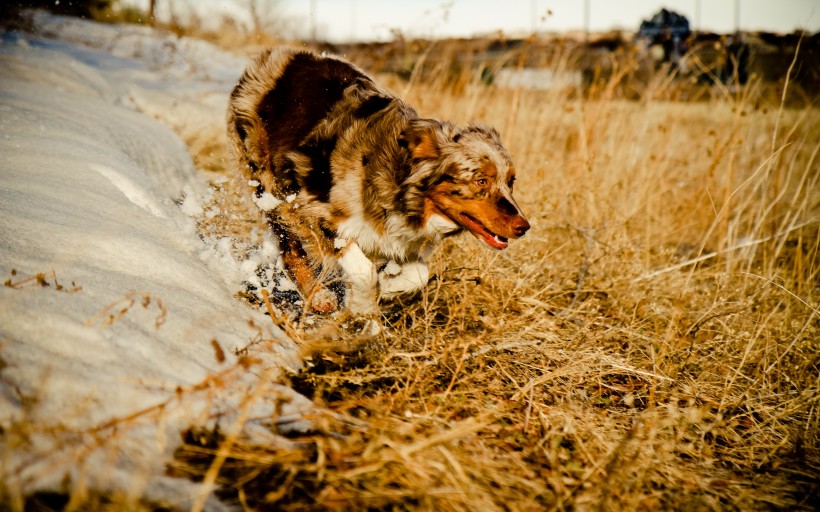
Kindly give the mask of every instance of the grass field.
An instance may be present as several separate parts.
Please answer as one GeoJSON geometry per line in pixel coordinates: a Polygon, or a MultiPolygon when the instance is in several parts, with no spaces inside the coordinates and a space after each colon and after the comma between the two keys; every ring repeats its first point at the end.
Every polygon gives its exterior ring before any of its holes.
{"type": "MultiPolygon", "coordinates": [[[[820,109],[788,100],[789,76],[776,85],[696,85],[665,71],[649,75],[647,84],[627,84],[629,67],[617,67],[587,96],[576,90],[539,91],[488,86],[480,70],[427,61],[422,53],[407,52],[408,80],[384,73],[376,76],[424,115],[459,122],[481,120],[497,127],[517,167],[516,197],[532,223],[531,231],[503,252],[493,252],[468,235],[446,242],[430,264],[434,277],[420,296],[382,304],[384,330],[377,338],[362,340],[342,329],[343,315],[310,325],[277,312],[272,319],[303,347],[306,367],[283,381],[328,411],[312,419],[317,430],[276,446],[246,444],[238,431],[189,431],[167,474],[215,484],[219,498],[243,510],[460,511],[817,510],[820,506],[820,109]]],[[[228,214],[200,218],[200,234],[233,237],[235,256],[242,257],[262,226],[233,181],[219,182],[211,208],[228,214]]],[[[25,510],[48,510],[51,502],[76,510],[154,510],[159,505],[80,486],[69,493],[28,497],[25,510]]],[[[199,168],[233,177],[223,125],[201,126],[177,127],[199,168]]],[[[218,43],[243,53],[249,37],[224,30],[218,43]]],[[[571,68],[571,56],[557,52],[552,64],[558,72],[571,68]]],[[[232,383],[215,374],[208,392],[225,391],[232,383]]],[[[353,62],[376,62],[372,55],[350,53],[353,62]]],[[[509,64],[528,55],[525,47],[505,60],[509,64]]],[[[256,395],[271,383],[263,382],[248,395],[256,395]]],[[[253,371],[240,364],[230,370],[253,371]]],[[[258,46],[274,39],[256,38],[258,46]]]]}
{"type": "MultiPolygon", "coordinates": [[[[816,108],[788,109],[764,98],[763,88],[755,82],[731,89],[713,84],[710,100],[688,103],[667,101],[671,81],[660,75],[647,87],[643,101],[621,101],[605,86],[595,101],[556,92],[496,89],[466,79],[455,87],[443,78],[382,79],[424,115],[462,122],[479,118],[498,127],[518,169],[516,195],[534,228],[504,252],[492,252],[468,236],[446,243],[432,263],[436,275],[422,295],[406,302],[382,304],[386,330],[380,338],[361,344],[291,324],[286,326],[305,347],[309,368],[289,380],[294,387],[336,414],[316,421],[323,428],[286,449],[246,445],[213,432],[191,433],[171,472],[218,482],[222,498],[256,510],[756,510],[815,509],[820,495],[820,257],[820,116],[816,108]]],[[[226,156],[212,147],[196,157],[218,169],[226,156]]],[[[220,201],[231,203],[228,188],[220,201]]]]}

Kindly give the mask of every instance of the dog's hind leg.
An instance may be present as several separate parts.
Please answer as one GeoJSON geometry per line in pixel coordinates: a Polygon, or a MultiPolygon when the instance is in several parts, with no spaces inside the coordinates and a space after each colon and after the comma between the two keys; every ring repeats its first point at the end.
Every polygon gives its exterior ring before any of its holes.
{"type": "Polygon", "coordinates": [[[336,310],[338,306],[336,295],[330,290],[319,282],[316,271],[312,266],[309,258],[298,237],[282,223],[269,216],[269,224],[279,243],[283,263],[287,274],[296,284],[306,301],[306,310],[311,309],[317,312],[326,313],[336,310]]]}

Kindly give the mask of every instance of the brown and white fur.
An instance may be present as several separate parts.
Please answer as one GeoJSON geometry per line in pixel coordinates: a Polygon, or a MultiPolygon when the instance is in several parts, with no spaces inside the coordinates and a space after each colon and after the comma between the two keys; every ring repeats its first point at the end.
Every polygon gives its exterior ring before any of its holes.
{"type": "Polygon", "coordinates": [[[255,199],[279,241],[285,268],[315,311],[330,311],[337,308],[336,297],[325,286],[327,277],[340,274],[352,289],[347,304],[353,313],[376,313],[378,298],[417,290],[425,286],[429,277],[425,260],[444,238],[467,230],[491,248],[506,249],[509,239],[523,236],[530,226],[511,194],[516,172],[496,130],[475,123],[459,129],[449,122],[420,118],[416,111],[353,65],[341,59],[298,50],[275,49],[263,52],[246,70],[231,94],[228,113],[228,131],[239,167],[250,184],[255,199]]]}

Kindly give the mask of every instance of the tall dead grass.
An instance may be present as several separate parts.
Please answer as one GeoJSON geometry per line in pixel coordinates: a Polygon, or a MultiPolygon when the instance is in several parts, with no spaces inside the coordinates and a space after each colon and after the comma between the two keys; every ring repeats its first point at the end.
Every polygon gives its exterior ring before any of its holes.
{"type": "MultiPolygon", "coordinates": [[[[432,262],[436,276],[418,298],[382,305],[386,330],[380,341],[362,345],[338,343],[314,332],[297,330],[310,361],[307,370],[290,378],[292,386],[355,423],[326,423],[313,435],[295,439],[301,448],[286,456],[264,447],[235,445],[220,477],[220,496],[250,509],[309,510],[710,510],[813,509],[820,491],[819,351],[820,117],[816,108],[793,110],[761,100],[761,86],[712,87],[710,101],[679,103],[662,99],[675,80],[660,75],[646,88],[641,101],[627,102],[610,95],[590,102],[578,94],[487,87],[474,69],[468,80],[452,81],[443,68],[440,76],[385,81],[424,115],[459,121],[481,119],[498,127],[519,169],[516,196],[533,223],[532,232],[503,252],[489,252],[470,236],[447,243],[432,262]]],[[[219,432],[201,436],[179,451],[175,468],[188,474],[202,474],[221,444],[219,432]]]]}
{"type": "MultiPolygon", "coordinates": [[[[287,330],[303,344],[308,365],[288,383],[337,415],[315,419],[316,430],[283,447],[254,446],[220,432],[189,432],[169,471],[173,475],[217,483],[220,498],[248,510],[725,510],[814,509],[820,490],[820,336],[820,165],[820,117],[816,108],[793,110],[761,100],[762,90],[756,83],[730,89],[717,85],[698,104],[668,101],[675,80],[659,74],[636,101],[621,100],[613,92],[588,101],[580,93],[499,88],[483,84],[481,69],[465,68],[454,82],[447,66],[421,79],[421,62],[408,80],[381,78],[424,115],[462,122],[479,119],[497,126],[519,170],[516,193],[534,228],[504,252],[491,252],[468,236],[446,243],[432,262],[435,277],[417,298],[382,304],[384,331],[381,338],[363,344],[290,324],[287,330]]],[[[255,224],[240,215],[199,224],[204,233],[244,238],[255,224]]],[[[218,208],[240,204],[228,182],[213,195],[218,208]]],[[[210,170],[229,160],[210,147],[204,156],[210,170]]]]}

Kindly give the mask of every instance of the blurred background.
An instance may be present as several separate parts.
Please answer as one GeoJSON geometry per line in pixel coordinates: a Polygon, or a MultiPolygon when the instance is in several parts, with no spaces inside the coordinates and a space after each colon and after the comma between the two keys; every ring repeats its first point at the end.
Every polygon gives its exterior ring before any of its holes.
{"type": "Polygon", "coordinates": [[[523,36],[535,33],[624,30],[633,32],[644,19],[664,8],[686,16],[692,29],[725,33],[739,30],[788,33],[797,30],[816,32],[820,29],[820,14],[817,2],[810,0],[789,0],[778,2],[767,0],[723,0],[715,3],[698,0],[511,0],[501,3],[494,0],[417,0],[413,2],[370,0],[119,0],[121,8],[133,8],[146,12],[152,10],[158,21],[197,22],[216,28],[228,19],[249,29],[266,29],[284,37],[299,39],[318,39],[335,43],[350,42],[387,41],[399,36],[419,38],[475,37],[503,33],[509,36],[523,36]]]}
{"type": "Polygon", "coordinates": [[[370,71],[389,73],[407,80],[412,75],[426,81],[435,78],[457,88],[473,82],[546,90],[594,97],[604,91],[629,100],[645,97],[648,85],[659,76],[675,75],[674,83],[664,89],[665,98],[677,100],[699,100],[713,97],[718,84],[718,94],[739,90],[751,80],[762,84],[763,96],[777,100],[790,67],[792,84],[787,100],[792,105],[812,104],[820,91],[820,12],[814,0],[727,0],[713,3],[700,0],[507,0],[501,8],[494,0],[419,0],[412,2],[365,0],[32,0],[11,3],[7,13],[38,6],[60,13],[91,18],[102,21],[150,24],[212,41],[221,47],[251,56],[263,47],[279,44],[296,44],[344,55],[370,71]]]}

